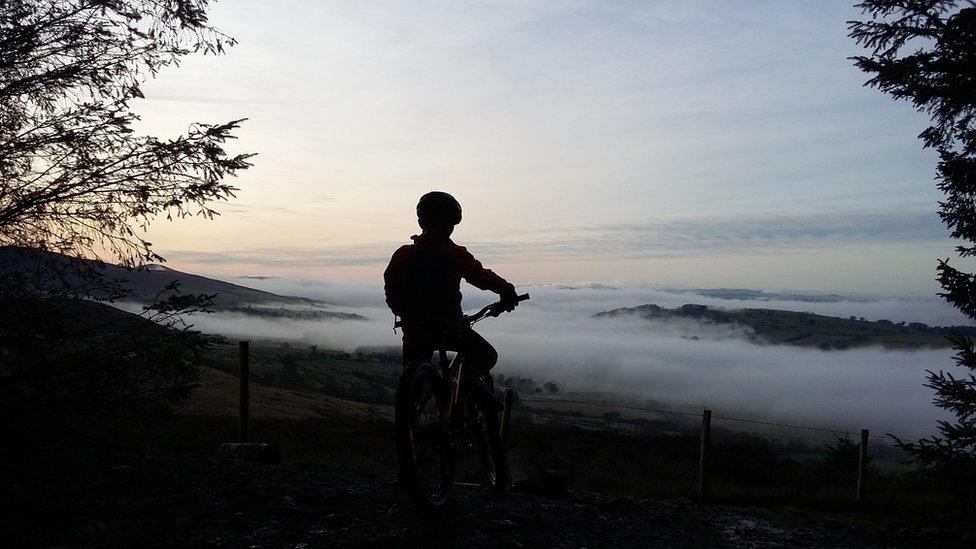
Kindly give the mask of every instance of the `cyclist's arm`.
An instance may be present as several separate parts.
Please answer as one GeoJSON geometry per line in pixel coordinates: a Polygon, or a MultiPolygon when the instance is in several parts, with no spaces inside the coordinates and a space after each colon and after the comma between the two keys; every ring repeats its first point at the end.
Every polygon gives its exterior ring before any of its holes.
{"type": "Polygon", "coordinates": [[[514,295],[515,291],[514,286],[502,277],[498,275],[491,270],[486,268],[469,252],[463,246],[458,246],[458,258],[461,264],[460,269],[463,278],[469,283],[479,289],[491,291],[501,296],[514,295]]]}

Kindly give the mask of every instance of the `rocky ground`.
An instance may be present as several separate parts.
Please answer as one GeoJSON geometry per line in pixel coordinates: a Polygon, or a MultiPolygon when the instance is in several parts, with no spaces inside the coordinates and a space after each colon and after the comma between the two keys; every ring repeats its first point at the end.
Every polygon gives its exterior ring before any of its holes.
{"type": "Polygon", "coordinates": [[[515,492],[496,494],[475,485],[458,485],[447,509],[437,513],[422,513],[398,488],[392,476],[319,465],[270,465],[245,463],[208,454],[116,453],[102,456],[81,474],[33,479],[4,475],[1,499],[0,537],[6,546],[91,546],[114,547],[182,546],[303,548],[315,547],[817,547],[966,546],[974,541],[960,534],[938,531],[900,531],[795,512],[753,510],[697,505],[688,500],[638,500],[577,491],[560,500],[515,492]]]}
{"type": "MultiPolygon", "coordinates": [[[[571,490],[558,498],[539,493],[547,477],[544,471],[536,484],[526,456],[536,456],[512,450],[513,469],[521,472],[517,488],[500,494],[474,484],[458,483],[446,509],[436,513],[422,513],[396,484],[391,424],[336,414],[318,419],[257,418],[251,423],[253,439],[278,444],[285,459],[282,465],[249,463],[218,455],[220,441],[233,440],[237,425],[233,417],[192,415],[150,420],[64,424],[56,431],[1,429],[0,446],[0,547],[259,547],[274,548],[351,547],[976,547],[976,532],[907,526],[877,510],[862,513],[847,509],[819,511],[780,506],[759,507],[700,505],[684,498],[648,499],[621,496],[608,482],[587,484],[591,488],[571,490]]],[[[614,472],[604,467],[599,478],[608,481],[614,472]]]]}

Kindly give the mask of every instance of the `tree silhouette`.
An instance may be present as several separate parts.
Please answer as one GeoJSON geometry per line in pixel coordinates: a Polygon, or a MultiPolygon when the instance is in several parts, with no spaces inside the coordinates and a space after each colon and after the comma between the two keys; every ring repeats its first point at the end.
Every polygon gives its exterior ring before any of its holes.
{"type": "Polygon", "coordinates": [[[105,249],[123,264],[137,265],[143,260],[161,260],[138,232],[156,216],[214,215],[210,201],[228,199],[235,189],[223,180],[248,167],[248,155],[229,156],[221,147],[241,121],[193,125],[186,135],[167,140],[135,135],[131,126],[139,117],[130,111],[130,102],[143,96],[140,83],[191,52],[218,53],[234,42],[207,24],[207,0],[6,0],[0,8],[0,243],[47,249],[70,254],[99,255],[105,249]]]}
{"type": "MultiPolygon", "coordinates": [[[[866,85],[877,88],[895,98],[911,101],[917,110],[930,116],[932,124],[919,134],[925,148],[935,149],[939,155],[936,177],[938,188],[945,193],[939,212],[952,237],[962,242],[955,248],[961,259],[976,256],[976,2],[969,0],[868,0],[857,5],[869,19],[849,22],[850,37],[870,51],[870,55],[852,58],[858,68],[871,75],[866,85]]],[[[976,376],[969,372],[958,378],[949,372],[928,371],[926,386],[936,390],[935,404],[955,415],[955,422],[941,421],[938,426],[941,435],[901,444],[922,466],[937,466],[976,475],[976,376]]],[[[940,295],[970,318],[976,319],[976,276],[949,265],[949,258],[938,262],[937,279],[943,289],[940,295]]],[[[957,334],[949,337],[956,351],[955,360],[958,366],[976,372],[976,354],[971,338],[957,334]]]]}
{"type": "Polygon", "coordinates": [[[8,422],[10,410],[75,411],[93,407],[104,411],[137,402],[153,405],[182,398],[192,386],[202,340],[182,322],[182,314],[206,308],[208,296],[179,295],[173,286],[161,290],[169,294],[135,317],[92,301],[124,297],[125,287],[101,275],[101,259],[135,268],[161,259],[141,234],[153,219],[216,215],[211,203],[230,198],[236,189],[225,181],[249,166],[249,154],[230,155],[222,148],[242,120],[191,126],[186,134],[169,140],[137,134],[132,127],[139,117],[130,110],[130,103],[144,97],[139,85],[190,53],[218,54],[235,41],[209,25],[206,12],[210,0],[5,0],[0,3],[0,408],[8,422]]]}

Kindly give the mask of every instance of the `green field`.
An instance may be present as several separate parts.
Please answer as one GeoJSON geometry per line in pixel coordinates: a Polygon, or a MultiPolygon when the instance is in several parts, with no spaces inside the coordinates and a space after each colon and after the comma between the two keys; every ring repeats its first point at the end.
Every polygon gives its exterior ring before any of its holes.
{"type": "MultiPolygon", "coordinates": [[[[250,342],[250,368],[252,381],[262,385],[284,389],[310,392],[351,401],[387,407],[392,406],[401,366],[331,350],[320,350],[314,346],[301,346],[286,342],[261,340],[250,342]]],[[[204,361],[204,365],[236,376],[238,369],[238,345],[218,339],[211,347],[204,361]]]]}

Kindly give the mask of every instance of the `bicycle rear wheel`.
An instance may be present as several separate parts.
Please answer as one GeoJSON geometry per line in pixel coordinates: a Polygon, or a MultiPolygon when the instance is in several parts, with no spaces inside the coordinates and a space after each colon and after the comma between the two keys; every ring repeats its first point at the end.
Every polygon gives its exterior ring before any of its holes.
{"type": "Polygon", "coordinates": [[[450,437],[445,425],[440,418],[440,412],[445,407],[447,397],[442,378],[436,369],[430,363],[417,361],[407,366],[402,375],[398,386],[395,411],[395,428],[400,480],[420,506],[428,509],[440,507],[448,500],[453,483],[453,463],[450,445],[450,437]]]}

